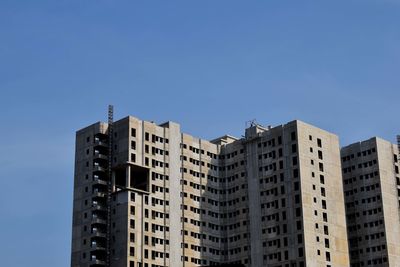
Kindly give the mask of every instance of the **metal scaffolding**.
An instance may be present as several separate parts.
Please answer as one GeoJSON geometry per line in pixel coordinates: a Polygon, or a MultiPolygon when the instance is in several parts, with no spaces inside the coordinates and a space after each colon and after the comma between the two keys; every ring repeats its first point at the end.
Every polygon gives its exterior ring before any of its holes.
{"type": "Polygon", "coordinates": [[[107,239],[106,262],[106,266],[110,267],[111,265],[111,205],[112,183],[112,170],[113,148],[113,106],[109,104],[108,109],[108,164],[108,169],[107,192],[107,233],[106,237],[107,239]]]}

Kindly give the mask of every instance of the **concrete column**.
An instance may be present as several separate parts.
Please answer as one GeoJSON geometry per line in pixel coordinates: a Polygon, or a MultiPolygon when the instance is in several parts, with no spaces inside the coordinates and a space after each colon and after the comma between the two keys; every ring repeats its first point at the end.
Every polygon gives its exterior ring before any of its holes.
{"type": "Polygon", "coordinates": [[[180,125],[169,121],[168,125],[169,131],[169,179],[170,187],[169,185],[170,207],[170,245],[170,261],[169,266],[174,267],[178,267],[182,266],[181,258],[182,254],[181,241],[182,243],[181,234],[181,216],[182,212],[180,208],[182,203],[181,194],[181,189],[180,180],[181,176],[180,171],[181,163],[180,158],[181,152],[180,148],[181,136],[180,129],[180,125]]]}
{"type": "Polygon", "coordinates": [[[257,144],[256,139],[245,144],[246,148],[246,158],[247,162],[246,167],[248,186],[249,208],[250,227],[251,263],[251,267],[263,267],[263,250],[262,242],[261,215],[259,181],[258,170],[257,144]]]}

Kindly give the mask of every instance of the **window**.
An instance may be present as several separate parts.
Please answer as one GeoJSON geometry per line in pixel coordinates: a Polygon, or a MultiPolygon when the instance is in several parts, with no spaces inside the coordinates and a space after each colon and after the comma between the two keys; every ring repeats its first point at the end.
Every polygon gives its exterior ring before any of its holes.
{"type": "Polygon", "coordinates": [[[317,143],[318,147],[322,147],[322,140],[318,138],[317,141],[317,143]]]}
{"type": "Polygon", "coordinates": [[[303,248],[301,247],[299,248],[298,249],[298,257],[303,257],[303,248]]]}
{"type": "Polygon", "coordinates": [[[134,247],[130,247],[130,256],[133,257],[135,256],[135,251],[134,247]]]}
{"type": "Polygon", "coordinates": [[[291,134],[291,140],[294,141],[296,140],[296,134],[297,133],[293,132],[291,134]]]}
{"type": "Polygon", "coordinates": [[[296,217],[300,217],[301,215],[301,208],[296,208],[296,217]]]}
{"type": "Polygon", "coordinates": [[[136,142],[135,141],[131,141],[131,149],[136,150],[136,142]]]}
{"type": "Polygon", "coordinates": [[[297,240],[298,238],[297,242],[298,240],[298,244],[302,244],[303,243],[302,234],[298,234],[297,240]]]}
{"type": "Polygon", "coordinates": [[[326,204],[326,200],[322,200],[322,208],[325,209],[327,208],[326,204]]]}
{"type": "Polygon", "coordinates": [[[299,190],[299,182],[295,182],[294,185],[294,190],[297,191],[299,190]]]}
{"type": "Polygon", "coordinates": [[[324,170],[324,168],[323,163],[319,163],[319,169],[322,173],[324,170]]]}
{"type": "Polygon", "coordinates": [[[323,212],[323,220],[324,222],[328,222],[328,220],[327,213],[323,212]]]}
{"type": "Polygon", "coordinates": [[[330,256],[330,252],[326,252],[326,260],[329,261],[331,260],[330,256]]]}
{"type": "Polygon", "coordinates": [[[147,132],[145,132],[145,141],[149,141],[149,133],[147,132]]]}
{"type": "Polygon", "coordinates": [[[131,128],[131,135],[132,137],[136,137],[136,129],[135,128],[131,128]]]}
{"type": "Polygon", "coordinates": [[[324,225],[324,233],[325,235],[329,235],[329,233],[328,226],[326,225],[324,225]]]}
{"type": "Polygon", "coordinates": [[[318,150],[318,158],[321,160],[323,160],[323,156],[322,151],[318,150]]]}
{"type": "Polygon", "coordinates": [[[297,165],[298,161],[296,156],[292,158],[292,162],[294,166],[297,165]]]}

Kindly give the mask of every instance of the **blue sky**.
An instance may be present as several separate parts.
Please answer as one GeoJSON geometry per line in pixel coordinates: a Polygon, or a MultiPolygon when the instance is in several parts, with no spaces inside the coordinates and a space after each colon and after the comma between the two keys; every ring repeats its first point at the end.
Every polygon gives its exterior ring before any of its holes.
{"type": "Polygon", "coordinates": [[[243,133],[246,120],[256,119],[260,124],[276,125],[299,119],[338,134],[343,145],[377,135],[393,142],[399,130],[400,62],[400,0],[268,1],[205,0],[199,1],[151,1],[69,0],[49,1],[0,0],[0,147],[0,186],[3,191],[0,195],[0,258],[3,266],[68,267],[70,260],[74,142],[75,131],[93,122],[106,119],[107,104],[114,103],[117,120],[129,114],[143,119],[161,122],[172,120],[180,123],[184,131],[209,140],[226,133],[239,136],[243,133]]]}

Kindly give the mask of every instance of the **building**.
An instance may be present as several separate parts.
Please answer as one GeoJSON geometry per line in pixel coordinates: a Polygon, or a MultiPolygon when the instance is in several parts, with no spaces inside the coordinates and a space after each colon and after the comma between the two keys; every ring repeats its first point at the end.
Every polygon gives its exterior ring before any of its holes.
{"type": "Polygon", "coordinates": [[[129,116],[111,124],[99,122],[78,131],[76,135],[76,157],[75,164],[72,251],[71,266],[114,266],[149,267],[212,266],[223,264],[243,264],[247,266],[295,267],[307,266],[342,267],[349,265],[345,212],[338,136],[300,121],[293,121],[277,127],[263,127],[253,123],[245,131],[245,136],[239,139],[228,135],[209,141],[197,138],[181,132],[179,124],[171,122],[158,125],[129,116]]]}
{"type": "Polygon", "coordinates": [[[389,142],[378,138],[372,138],[365,141],[352,144],[341,149],[342,166],[345,197],[347,225],[349,242],[349,250],[352,267],[365,266],[399,266],[400,262],[400,216],[399,209],[400,181],[398,155],[398,148],[389,142]]]}

